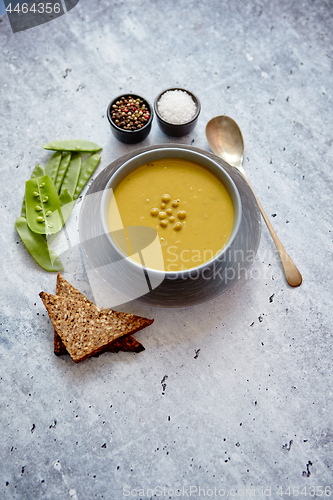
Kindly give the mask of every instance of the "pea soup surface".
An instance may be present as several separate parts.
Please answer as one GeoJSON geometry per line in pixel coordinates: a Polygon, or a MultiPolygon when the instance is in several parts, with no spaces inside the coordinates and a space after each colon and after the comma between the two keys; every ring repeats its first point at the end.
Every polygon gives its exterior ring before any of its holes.
{"type": "MultiPolygon", "coordinates": [[[[192,161],[180,158],[166,158],[153,161],[140,166],[124,177],[115,188],[109,203],[107,216],[110,232],[120,229],[121,225],[125,228],[129,226],[146,226],[156,229],[160,243],[159,252],[163,259],[152,254],[144,261],[147,267],[170,272],[190,269],[211,260],[226,244],[232,231],[234,220],[234,208],[231,196],[222,181],[206,168],[192,161]]],[[[152,253],[156,252],[156,247],[152,246],[152,253]]],[[[139,262],[138,257],[133,258],[139,262]]]]}

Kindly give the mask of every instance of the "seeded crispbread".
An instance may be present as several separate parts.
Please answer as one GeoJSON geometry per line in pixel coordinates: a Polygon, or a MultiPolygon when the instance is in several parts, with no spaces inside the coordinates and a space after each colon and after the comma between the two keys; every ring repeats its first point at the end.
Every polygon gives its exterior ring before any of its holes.
{"type": "Polygon", "coordinates": [[[90,302],[77,301],[71,298],[49,294],[42,291],[39,295],[43,301],[53,325],[57,333],[60,337],[73,361],[77,363],[100,352],[113,342],[121,337],[127,336],[152,324],[154,320],[140,317],[127,313],[120,313],[110,310],[102,310],[94,304],[90,302]]]}
{"type": "MultiPolygon", "coordinates": [[[[105,347],[105,351],[112,352],[117,352],[121,351],[138,353],[144,351],[144,346],[133,337],[130,335],[115,341],[109,346],[105,347]]],[[[58,272],[57,278],[56,291],[56,295],[70,298],[87,303],[91,303],[82,293],[73,286],[58,272]]],[[[55,330],[54,333],[54,353],[59,356],[68,353],[66,348],[60,337],[55,330]]],[[[117,313],[120,315],[124,315],[126,313],[117,313]]]]}

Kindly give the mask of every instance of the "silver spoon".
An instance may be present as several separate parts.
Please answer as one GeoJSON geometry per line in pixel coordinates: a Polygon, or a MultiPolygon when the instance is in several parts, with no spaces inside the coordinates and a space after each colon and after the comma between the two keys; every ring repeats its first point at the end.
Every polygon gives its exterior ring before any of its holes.
{"type": "Polygon", "coordinates": [[[248,183],[254,195],[262,215],[270,232],[281,259],[287,281],[291,286],[296,287],[302,283],[302,276],[283,246],[275,232],[266,214],[251,185],[243,167],[244,143],[241,132],[236,122],[228,116],[217,116],[210,120],[206,127],[206,135],[209,146],[215,154],[225,160],[232,166],[238,169],[248,183]]]}

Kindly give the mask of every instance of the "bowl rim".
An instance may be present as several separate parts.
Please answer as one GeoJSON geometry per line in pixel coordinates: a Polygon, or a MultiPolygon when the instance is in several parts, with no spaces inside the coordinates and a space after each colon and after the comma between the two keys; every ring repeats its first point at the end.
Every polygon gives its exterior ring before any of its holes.
{"type": "MultiPolygon", "coordinates": [[[[235,182],[222,166],[214,160],[203,153],[184,148],[179,148],[176,146],[171,146],[166,148],[157,146],[155,149],[147,151],[141,152],[127,160],[111,175],[102,193],[100,204],[100,214],[103,231],[109,242],[120,258],[125,260],[132,268],[140,271],[144,270],[155,276],[173,279],[185,278],[194,272],[199,272],[206,268],[221,260],[233,243],[238,233],[241,224],[242,216],[242,201],[235,182]],[[135,262],[121,251],[111,237],[106,216],[108,204],[113,191],[110,186],[114,180],[127,166],[133,162],[138,162],[143,157],[143,161],[134,166],[133,170],[143,164],[153,160],[144,160],[144,158],[160,153],[167,155],[169,153],[180,153],[170,157],[182,157],[181,153],[185,151],[193,157],[192,161],[196,162],[200,164],[199,158],[203,159],[209,164],[214,165],[216,170],[220,171],[232,188],[237,204],[235,208],[234,198],[232,197],[236,214],[232,233],[227,242],[220,252],[211,259],[197,266],[188,269],[177,271],[164,271],[144,266],[135,262]]],[[[209,169],[206,164],[201,165],[209,169]]],[[[231,194],[227,185],[228,192],[231,194]]]]}
{"type": "Polygon", "coordinates": [[[180,127],[188,125],[196,121],[200,113],[201,109],[201,104],[199,98],[192,92],[184,88],[180,87],[173,87],[164,90],[158,94],[154,101],[154,110],[157,117],[163,124],[173,127],[180,127]],[[191,120],[185,122],[179,123],[175,123],[169,122],[163,119],[158,110],[157,104],[160,99],[166,92],[175,90],[179,90],[185,92],[190,95],[196,105],[196,112],[194,116],[191,120]]]}
{"type": "Polygon", "coordinates": [[[113,127],[118,131],[125,134],[129,134],[133,135],[141,132],[145,130],[152,122],[154,113],[154,109],[149,101],[144,97],[138,94],[128,92],[124,92],[110,101],[107,108],[107,117],[110,124],[113,127]],[[142,99],[149,107],[150,115],[149,119],[145,125],[139,129],[133,130],[127,130],[117,126],[113,121],[111,117],[111,107],[118,99],[125,96],[129,96],[142,99]]]}

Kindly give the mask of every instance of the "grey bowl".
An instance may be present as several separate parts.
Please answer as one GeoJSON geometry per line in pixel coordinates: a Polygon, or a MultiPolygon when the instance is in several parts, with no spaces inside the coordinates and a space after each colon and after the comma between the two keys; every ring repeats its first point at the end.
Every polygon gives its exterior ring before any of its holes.
{"type": "Polygon", "coordinates": [[[79,220],[79,234],[81,247],[90,271],[103,287],[110,290],[110,302],[106,305],[113,307],[112,299],[114,290],[121,295],[123,303],[136,299],[144,303],[159,307],[184,307],[196,305],[212,299],[228,290],[243,277],[255,258],[259,246],[261,231],[261,217],[256,201],[250,188],[238,171],[214,155],[200,149],[184,145],[175,146],[179,153],[193,151],[219,164],[232,180],[236,187],[241,200],[242,209],[239,227],[227,251],[205,265],[180,273],[156,273],[139,266],[133,266],[112,244],[102,225],[101,206],[103,195],[114,173],[130,160],[143,153],[170,148],[167,144],[143,148],[118,159],[103,170],[89,188],[83,200],[79,220]]]}
{"type": "Polygon", "coordinates": [[[201,109],[201,105],[199,100],[197,96],[191,92],[185,89],[176,87],[164,90],[157,96],[154,102],[154,109],[158,125],[163,132],[167,135],[174,137],[180,137],[189,134],[195,128],[201,109]],[[168,122],[164,119],[163,119],[158,110],[158,103],[163,94],[164,94],[168,91],[172,91],[174,90],[179,90],[187,93],[191,97],[194,102],[196,106],[196,112],[193,118],[189,121],[184,123],[176,124],[168,122]]]}
{"type": "Polygon", "coordinates": [[[124,143],[128,144],[132,144],[144,141],[150,133],[152,124],[153,116],[153,109],[150,103],[144,98],[136,94],[130,93],[126,93],[113,99],[109,104],[107,110],[107,116],[112,132],[116,139],[124,143]],[[116,125],[112,119],[112,108],[115,103],[120,100],[121,96],[128,96],[141,99],[146,105],[149,111],[150,115],[149,119],[145,125],[142,128],[134,130],[127,130],[120,127],[116,125]]]}
{"type": "MultiPolygon", "coordinates": [[[[107,219],[107,213],[109,202],[115,188],[123,178],[140,165],[164,158],[177,158],[181,157],[200,164],[215,174],[224,184],[227,188],[231,196],[233,202],[235,213],[233,228],[227,243],[215,259],[222,260],[235,239],[240,226],[242,214],[241,201],[236,185],[226,171],[215,161],[200,152],[187,149],[170,146],[161,148],[156,147],[148,151],[144,151],[137,154],[125,162],[113,173],[105,187],[101,201],[101,210],[100,214],[102,223],[103,230],[115,252],[119,253],[119,259],[123,258],[124,254],[118,247],[109,231],[107,219]]],[[[176,272],[158,271],[149,267],[149,262],[145,261],[145,269],[151,279],[163,281],[165,277],[176,279],[180,278],[184,279],[188,276],[189,271],[176,272]]],[[[143,230],[140,236],[139,226],[134,232],[132,228],[133,245],[131,241],[131,248],[134,244],[139,250],[138,244],[141,239],[141,246],[144,251],[144,246],[153,243],[150,236],[151,228],[143,230]]],[[[130,259],[126,259],[128,264],[128,273],[135,272],[135,268],[141,272],[143,267],[130,259]]],[[[202,272],[207,266],[206,262],[201,265],[191,269],[192,272],[202,272]]]]}

